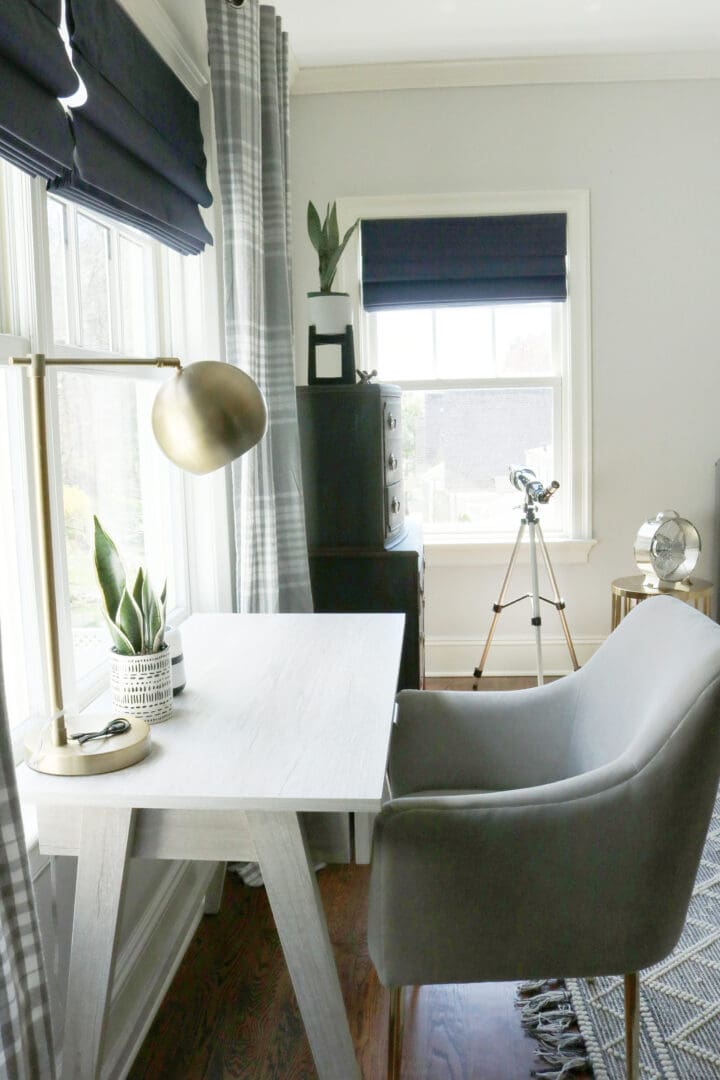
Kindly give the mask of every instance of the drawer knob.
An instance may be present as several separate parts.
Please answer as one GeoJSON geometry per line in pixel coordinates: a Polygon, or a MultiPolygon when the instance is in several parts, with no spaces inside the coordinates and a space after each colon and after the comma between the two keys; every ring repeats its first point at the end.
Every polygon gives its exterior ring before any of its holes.
{"type": "Polygon", "coordinates": [[[390,454],[388,460],[388,470],[392,471],[396,470],[398,466],[398,459],[394,454],[390,454]]]}
{"type": "Polygon", "coordinates": [[[390,412],[387,417],[387,424],[389,429],[392,430],[396,429],[397,425],[397,418],[390,412]]]}
{"type": "Polygon", "coordinates": [[[401,501],[396,495],[391,502],[391,509],[393,513],[399,513],[401,506],[401,501]]]}

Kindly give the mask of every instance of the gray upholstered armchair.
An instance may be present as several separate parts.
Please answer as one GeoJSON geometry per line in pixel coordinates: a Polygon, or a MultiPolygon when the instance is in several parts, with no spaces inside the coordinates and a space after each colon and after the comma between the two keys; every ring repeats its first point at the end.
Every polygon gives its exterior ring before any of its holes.
{"type": "Polygon", "coordinates": [[[391,989],[390,1075],[399,1074],[401,988],[408,985],[625,974],[628,1015],[628,1076],[637,1076],[637,972],[667,956],[680,937],[715,797],[720,769],[720,627],[676,598],[660,597],[639,604],[580,671],[544,687],[507,693],[401,692],[389,759],[390,794],[374,829],[369,915],[369,949],[382,983],[391,989]]]}

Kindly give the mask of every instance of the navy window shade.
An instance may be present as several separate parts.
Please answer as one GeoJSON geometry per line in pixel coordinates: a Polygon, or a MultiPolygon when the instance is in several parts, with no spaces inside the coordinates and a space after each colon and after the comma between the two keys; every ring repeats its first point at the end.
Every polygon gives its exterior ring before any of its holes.
{"type": "Polygon", "coordinates": [[[367,311],[406,307],[565,300],[567,296],[566,275],[566,214],[547,213],[468,217],[363,220],[361,224],[363,304],[367,311]]]}
{"type": "Polygon", "coordinates": [[[61,16],[61,0],[4,0],[0,5],[0,155],[30,174],[52,179],[73,166],[73,141],[67,116],[57,97],[72,95],[78,86],[78,79],[72,68],[58,30],[61,16]]]}
{"type": "Polygon", "coordinates": [[[48,186],[65,197],[140,229],[185,254],[198,253],[213,240],[203,222],[197,205],[208,207],[213,200],[205,179],[206,164],[197,102],[115,0],[66,0],[73,62],[87,90],[87,102],[71,110],[76,152],[72,169],[48,186]]]}

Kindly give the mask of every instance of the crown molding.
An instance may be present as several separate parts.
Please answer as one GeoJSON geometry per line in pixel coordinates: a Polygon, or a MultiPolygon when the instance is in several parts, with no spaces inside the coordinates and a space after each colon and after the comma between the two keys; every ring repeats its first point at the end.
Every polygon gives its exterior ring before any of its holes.
{"type": "Polygon", "coordinates": [[[191,94],[196,98],[209,83],[209,72],[206,61],[204,68],[199,65],[189,51],[185,42],[167,12],[157,0],[120,0],[121,5],[141,30],[162,58],[170,67],[191,94]]]}
{"type": "Polygon", "coordinates": [[[698,52],[567,56],[439,62],[351,65],[328,67],[301,67],[293,81],[293,96],[370,91],[548,84],[633,82],[720,79],[720,51],[698,52]]]}

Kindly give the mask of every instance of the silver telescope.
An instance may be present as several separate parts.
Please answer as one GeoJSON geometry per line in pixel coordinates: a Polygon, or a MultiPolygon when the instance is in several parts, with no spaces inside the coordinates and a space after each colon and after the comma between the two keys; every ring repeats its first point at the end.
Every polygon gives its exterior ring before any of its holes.
{"type": "Polygon", "coordinates": [[[520,600],[530,599],[531,623],[535,639],[538,686],[544,683],[541,633],[540,600],[550,604],[557,609],[574,671],[578,669],[579,665],[565,615],[565,603],[560,594],[540,524],[537,504],[546,504],[561,485],[553,480],[546,488],[537,478],[533,470],[522,466],[509,465],[509,479],[513,486],[525,494],[519,529],[497,602],[492,605],[493,617],[480,661],[473,673],[473,689],[477,691],[500,614],[505,608],[513,605],[520,600]],[[531,591],[516,599],[506,602],[505,598],[515,562],[526,530],[528,542],[531,582],[531,591]],[[552,600],[540,595],[537,553],[539,545],[553,594],[552,600]]]}
{"type": "Polygon", "coordinates": [[[546,504],[559,487],[559,482],[554,480],[546,487],[538,480],[534,471],[525,467],[509,465],[509,480],[517,490],[524,491],[526,496],[529,501],[546,504]]]}

